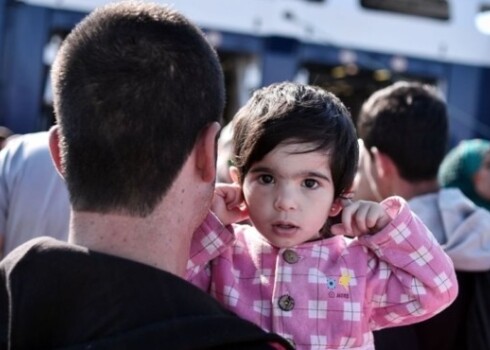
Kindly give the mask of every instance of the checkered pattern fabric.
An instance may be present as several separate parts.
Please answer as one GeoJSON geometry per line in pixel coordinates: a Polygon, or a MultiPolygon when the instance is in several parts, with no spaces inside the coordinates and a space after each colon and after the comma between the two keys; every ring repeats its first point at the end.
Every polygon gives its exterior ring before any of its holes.
{"type": "Polygon", "coordinates": [[[391,223],[380,232],[352,240],[342,237],[337,237],[305,243],[288,249],[278,249],[268,244],[254,227],[241,225],[224,227],[211,212],[195,234],[188,269],[188,280],[210,293],[227,308],[267,330],[275,332],[292,341],[298,349],[374,349],[372,331],[377,329],[413,323],[429,318],[449,305],[456,297],[458,288],[452,263],[424,225],[409,209],[405,201],[398,197],[392,197],[382,202],[392,218],[391,223]]]}

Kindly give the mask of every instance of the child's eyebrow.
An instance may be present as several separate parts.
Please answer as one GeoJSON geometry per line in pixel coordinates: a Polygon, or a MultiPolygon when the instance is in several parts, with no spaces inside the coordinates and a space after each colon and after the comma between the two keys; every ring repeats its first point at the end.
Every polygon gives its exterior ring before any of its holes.
{"type": "Polygon", "coordinates": [[[262,166],[257,166],[259,167],[254,167],[248,172],[253,173],[267,172],[269,173],[274,172],[270,168],[262,166]]]}
{"type": "Polygon", "coordinates": [[[314,171],[306,171],[298,174],[299,176],[306,177],[315,177],[323,179],[327,181],[331,182],[331,178],[326,175],[322,173],[314,171]]]}

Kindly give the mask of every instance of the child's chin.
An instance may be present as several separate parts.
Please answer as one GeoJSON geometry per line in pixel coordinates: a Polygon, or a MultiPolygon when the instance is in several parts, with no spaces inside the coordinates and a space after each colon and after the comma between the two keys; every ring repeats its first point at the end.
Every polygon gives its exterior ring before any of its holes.
{"type": "Polygon", "coordinates": [[[274,247],[280,249],[284,249],[291,248],[298,245],[296,242],[283,242],[273,241],[275,242],[267,241],[274,247]]]}

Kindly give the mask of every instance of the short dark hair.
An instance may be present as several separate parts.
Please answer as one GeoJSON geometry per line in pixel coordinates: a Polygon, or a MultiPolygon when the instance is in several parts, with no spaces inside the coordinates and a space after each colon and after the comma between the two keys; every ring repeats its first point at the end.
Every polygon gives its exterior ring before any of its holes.
{"type": "Polygon", "coordinates": [[[213,121],[221,121],[224,105],[224,83],[222,71],[217,55],[200,30],[179,13],[160,5],[138,2],[121,2],[107,5],[89,14],[66,38],[58,54],[52,73],[55,112],[60,126],[62,151],[62,164],[73,208],[81,211],[106,212],[115,211],[137,216],[145,216],[152,212],[173,182],[191,151],[201,131],[213,121]]]}
{"type": "Polygon", "coordinates": [[[315,147],[308,151],[325,151],[329,153],[334,189],[334,199],[350,188],[355,175],[358,159],[358,145],[355,129],[349,112],[342,102],[334,95],[318,87],[287,82],[270,85],[256,91],[246,105],[241,108],[233,120],[234,126],[233,159],[234,165],[238,168],[241,182],[254,163],[259,161],[278,145],[284,142],[314,143],[315,147]]]}
{"type": "Polygon", "coordinates": [[[437,177],[438,169],[446,153],[448,142],[448,119],[446,105],[434,87],[416,82],[398,82],[374,93],[362,106],[357,125],[358,133],[369,151],[370,147],[375,147],[381,152],[389,156],[396,165],[402,178],[409,181],[431,180],[437,177]]]}

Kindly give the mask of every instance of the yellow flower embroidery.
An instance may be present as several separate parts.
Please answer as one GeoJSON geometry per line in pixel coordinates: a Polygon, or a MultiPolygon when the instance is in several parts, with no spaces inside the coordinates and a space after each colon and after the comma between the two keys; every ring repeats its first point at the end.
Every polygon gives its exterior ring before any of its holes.
{"type": "Polygon", "coordinates": [[[352,277],[350,276],[348,272],[344,271],[339,279],[339,284],[343,286],[344,288],[348,289],[348,286],[352,277]]]}

